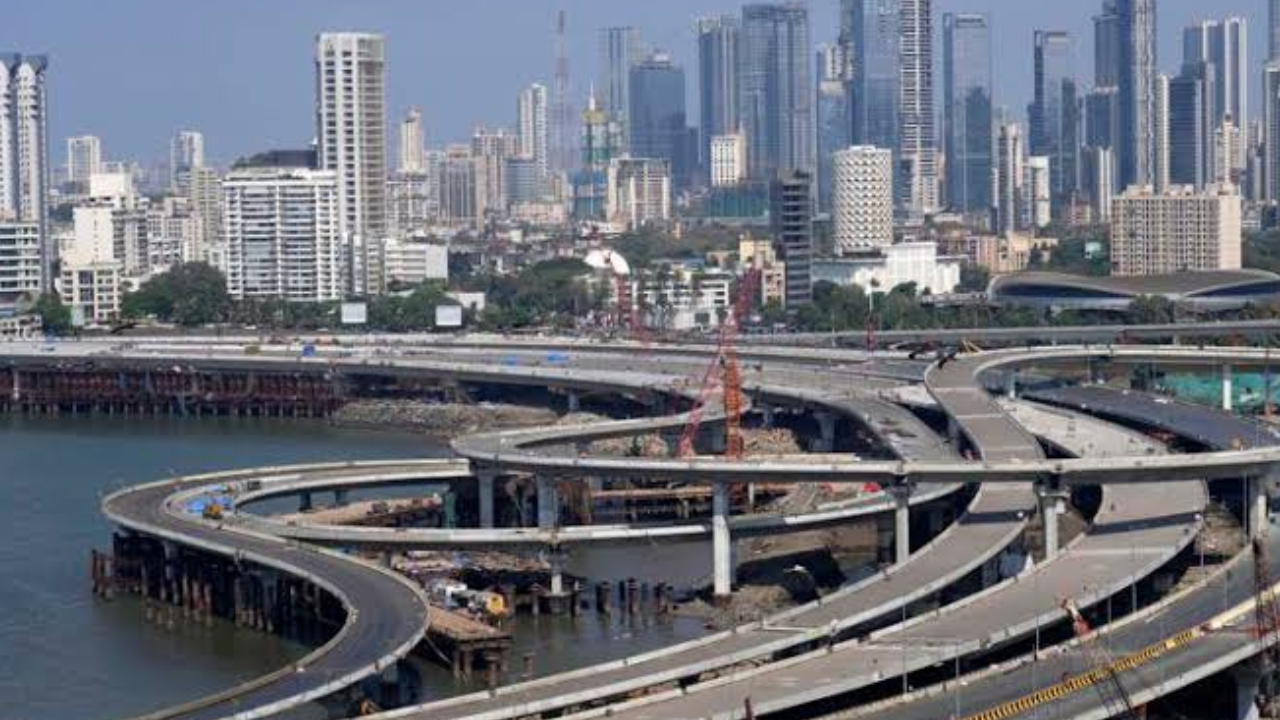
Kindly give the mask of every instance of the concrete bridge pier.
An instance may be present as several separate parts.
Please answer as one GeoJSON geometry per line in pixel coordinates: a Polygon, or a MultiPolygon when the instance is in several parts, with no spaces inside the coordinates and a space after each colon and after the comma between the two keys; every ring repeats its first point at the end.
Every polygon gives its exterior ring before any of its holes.
{"type": "Polygon", "coordinates": [[[480,529],[491,529],[495,527],[495,486],[497,479],[497,473],[491,469],[483,468],[475,471],[478,491],[478,515],[480,529]]]}
{"type": "Polygon", "coordinates": [[[1233,367],[1229,364],[1223,364],[1221,368],[1222,404],[1222,409],[1226,412],[1233,412],[1233,396],[1234,388],[1233,367]]]}
{"type": "Polygon", "coordinates": [[[834,413],[824,412],[815,412],[814,417],[818,424],[820,436],[815,445],[815,451],[821,453],[832,453],[835,449],[836,424],[837,418],[834,413]]]}
{"type": "Polygon", "coordinates": [[[1004,394],[1010,400],[1016,400],[1018,397],[1018,375],[1016,370],[1007,370],[1004,375],[1004,394]]]}
{"type": "Polygon", "coordinates": [[[1259,720],[1261,716],[1258,704],[1262,681],[1265,675],[1260,661],[1256,658],[1245,663],[1238,665],[1231,669],[1230,674],[1236,685],[1236,720],[1259,720]]]}
{"type": "Polygon", "coordinates": [[[537,522],[539,530],[555,530],[558,526],[559,499],[555,477],[539,476],[536,481],[537,522]]]}
{"type": "Polygon", "coordinates": [[[727,600],[732,594],[733,575],[732,542],[729,526],[730,505],[729,486],[724,483],[715,483],[713,487],[712,520],[714,597],[718,600],[727,600]]]}
{"type": "Polygon", "coordinates": [[[768,403],[762,403],[760,406],[760,411],[762,415],[762,424],[765,429],[772,429],[775,427],[776,417],[776,412],[774,407],[768,403]]]}
{"type": "Polygon", "coordinates": [[[909,482],[905,481],[885,488],[886,493],[894,500],[894,520],[895,564],[901,565],[909,559],[911,552],[910,521],[910,500],[913,490],[913,485],[909,482]]]}
{"type": "Polygon", "coordinates": [[[1065,512],[1065,504],[1069,496],[1058,481],[1040,485],[1036,489],[1039,501],[1043,532],[1044,560],[1049,561],[1056,557],[1060,550],[1059,521],[1059,516],[1065,512]]]}
{"type": "Polygon", "coordinates": [[[336,489],[334,492],[334,500],[335,506],[340,507],[347,506],[349,495],[347,489],[336,489]]]}
{"type": "Polygon", "coordinates": [[[555,615],[562,615],[570,612],[571,608],[572,595],[568,592],[564,579],[564,572],[568,555],[558,544],[548,547],[546,555],[550,570],[549,588],[545,598],[548,612],[555,615]]]}
{"type": "Polygon", "coordinates": [[[580,412],[581,406],[581,398],[578,392],[570,390],[566,394],[567,411],[571,414],[580,412]]]}
{"type": "Polygon", "coordinates": [[[1269,489],[1274,483],[1278,473],[1274,470],[1266,475],[1248,478],[1246,482],[1245,511],[1245,522],[1251,537],[1257,539],[1265,539],[1269,533],[1270,518],[1269,513],[1269,489]]]}
{"type": "Polygon", "coordinates": [[[310,491],[304,491],[299,494],[299,512],[309,512],[314,508],[312,495],[310,491]]]}

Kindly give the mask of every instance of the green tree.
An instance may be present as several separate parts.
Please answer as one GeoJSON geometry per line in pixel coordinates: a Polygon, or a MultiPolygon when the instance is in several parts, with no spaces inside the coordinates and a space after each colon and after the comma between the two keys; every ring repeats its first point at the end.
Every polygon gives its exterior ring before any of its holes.
{"type": "Polygon", "coordinates": [[[72,328],[72,316],[71,309],[63,303],[60,297],[54,293],[48,293],[40,296],[32,309],[33,313],[40,317],[45,331],[52,334],[61,335],[69,332],[72,328]]]}
{"type": "Polygon", "coordinates": [[[1177,321],[1176,305],[1166,297],[1149,295],[1135,298],[1130,304],[1127,313],[1128,321],[1133,324],[1145,325],[1172,324],[1177,321]]]}
{"type": "Polygon", "coordinates": [[[132,318],[153,317],[162,321],[192,327],[224,321],[230,316],[232,305],[224,276],[216,269],[205,263],[189,263],[180,265],[145,282],[136,292],[126,295],[122,304],[123,315],[132,318]]]}
{"type": "Polygon", "coordinates": [[[960,282],[956,292],[967,293],[979,293],[986,292],[990,284],[991,276],[990,270],[986,267],[972,262],[967,262],[962,265],[960,277],[960,282]]]}

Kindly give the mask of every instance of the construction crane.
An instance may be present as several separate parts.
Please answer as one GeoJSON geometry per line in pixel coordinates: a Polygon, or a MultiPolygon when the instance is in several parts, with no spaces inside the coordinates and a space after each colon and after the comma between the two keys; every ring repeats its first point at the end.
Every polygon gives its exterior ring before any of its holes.
{"type": "Polygon", "coordinates": [[[725,456],[731,458],[741,458],[745,450],[740,424],[743,407],[741,373],[738,362],[736,341],[743,319],[750,309],[759,279],[759,270],[749,270],[742,278],[734,304],[720,326],[716,351],[703,376],[699,396],[692,410],[677,447],[678,457],[688,457],[694,455],[694,442],[700,429],[705,408],[718,391],[721,395],[724,413],[725,439],[725,456]]]}
{"type": "Polygon", "coordinates": [[[1267,648],[1262,657],[1267,664],[1269,670],[1280,668],[1280,647],[1276,646],[1280,638],[1280,608],[1275,591],[1270,570],[1266,541],[1256,537],[1252,542],[1256,596],[1255,612],[1257,637],[1267,648]]]}
{"type": "Polygon", "coordinates": [[[1090,662],[1092,668],[1103,675],[1102,682],[1096,683],[1104,708],[1110,711],[1119,708],[1123,711],[1113,717],[1124,720],[1138,720],[1142,716],[1135,707],[1117,672],[1115,660],[1098,635],[1093,635],[1093,630],[1089,623],[1073,600],[1063,600],[1062,607],[1070,616],[1073,631],[1090,662]]]}

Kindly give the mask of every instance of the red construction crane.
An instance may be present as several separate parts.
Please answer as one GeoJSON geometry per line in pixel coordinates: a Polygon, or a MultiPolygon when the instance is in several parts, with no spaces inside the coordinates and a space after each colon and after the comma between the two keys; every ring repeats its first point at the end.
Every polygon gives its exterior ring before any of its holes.
{"type": "Polygon", "coordinates": [[[761,274],[755,269],[746,272],[742,277],[734,304],[720,326],[715,355],[705,371],[698,399],[692,409],[677,448],[678,457],[688,457],[694,454],[694,442],[701,426],[704,409],[718,390],[721,395],[725,418],[725,456],[731,458],[742,458],[745,449],[740,428],[743,405],[741,374],[737,356],[736,340],[743,320],[751,308],[761,274]]]}
{"type": "Polygon", "coordinates": [[[1067,599],[1062,602],[1062,607],[1070,616],[1074,634],[1081,641],[1080,646],[1086,653],[1093,668],[1104,675],[1104,681],[1096,684],[1105,709],[1112,711],[1121,711],[1115,717],[1125,720],[1137,720],[1141,717],[1134,705],[1117,672],[1115,660],[1099,636],[1089,637],[1094,631],[1073,600],[1067,599]]]}

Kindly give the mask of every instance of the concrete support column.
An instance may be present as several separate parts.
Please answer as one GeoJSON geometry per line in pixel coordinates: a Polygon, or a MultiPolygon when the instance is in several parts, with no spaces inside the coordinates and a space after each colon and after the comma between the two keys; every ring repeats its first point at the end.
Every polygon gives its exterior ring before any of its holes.
{"type": "Polygon", "coordinates": [[[772,429],[775,427],[776,417],[775,409],[771,404],[763,403],[760,407],[762,415],[762,422],[765,429],[772,429]]]}
{"type": "Polygon", "coordinates": [[[911,483],[905,483],[886,487],[886,491],[894,501],[894,516],[895,564],[901,565],[909,559],[911,552],[910,521],[910,500],[913,489],[911,483]]]}
{"type": "Polygon", "coordinates": [[[1258,720],[1261,716],[1257,701],[1260,691],[1260,685],[1264,675],[1263,669],[1258,659],[1238,665],[1231,669],[1230,674],[1236,685],[1236,720],[1258,720]]]}
{"type": "Polygon", "coordinates": [[[1017,372],[1013,370],[1008,370],[1004,376],[1004,393],[1009,400],[1016,400],[1018,396],[1017,389],[1017,385],[1018,379],[1017,372]]]}
{"type": "Polygon", "coordinates": [[[1229,364],[1224,364],[1221,369],[1222,399],[1222,409],[1227,412],[1233,412],[1233,367],[1229,364]]]}
{"type": "Polygon", "coordinates": [[[1065,511],[1066,493],[1057,487],[1048,486],[1036,488],[1039,498],[1044,541],[1044,553],[1046,562],[1057,556],[1060,550],[1059,527],[1059,516],[1065,511]]]}
{"type": "Polygon", "coordinates": [[[554,530],[558,525],[558,518],[559,502],[555,479],[551,477],[539,476],[536,481],[537,489],[537,513],[538,529],[543,530],[554,530]]]}
{"type": "Polygon", "coordinates": [[[338,489],[334,491],[334,498],[335,506],[340,507],[346,506],[348,503],[348,491],[345,489],[338,489]]]}
{"type": "Polygon", "coordinates": [[[476,470],[478,493],[478,508],[479,526],[483,529],[491,529],[495,527],[495,494],[496,472],[486,469],[476,470]]]}
{"type": "Polygon", "coordinates": [[[566,395],[567,407],[569,413],[577,413],[580,411],[581,403],[580,395],[575,391],[568,391],[566,395]]]}
{"type": "Polygon", "coordinates": [[[813,415],[818,424],[820,433],[820,438],[815,448],[817,452],[824,453],[829,453],[834,452],[835,447],[836,417],[834,414],[826,412],[818,412],[813,415]]]}
{"type": "Polygon", "coordinates": [[[550,595],[560,597],[565,595],[564,575],[565,558],[564,551],[558,547],[554,546],[548,549],[547,557],[550,569],[550,595]]]}
{"type": "Polygon", "coordinates": [[[305,491],[300,493],[299,498],[299,512],[307,512],[313,509],[313,501],[311,492],[305,491]]]}
{"type": "Polygon", "coordinates": [[[733,579],[732,542],[729,526],[730,501],[728,484],[718,483],[713,486],[713,538],[714,594],[716,598],[727,598],[731,596],[733,579]]]}
{"type": "Polygon", "coordinates": [[[1245,509],[1247,527],[1251,537],[1261,539],[1266,537],[1269,533],[1269,495],[1268,488],[1270,484],[1270,476],[1261,476],[1248,479],[1246,484],[1245,509]]]}
{"type": "Polygon", "coordinates": [[[11,400],[16,403],[20,401],[22,395],[21,372],[15,368],[12,371],[12,376],[13,380],[12,387],[11,400]]]}

